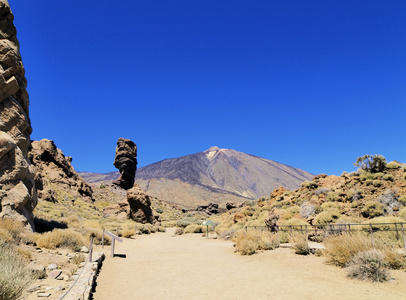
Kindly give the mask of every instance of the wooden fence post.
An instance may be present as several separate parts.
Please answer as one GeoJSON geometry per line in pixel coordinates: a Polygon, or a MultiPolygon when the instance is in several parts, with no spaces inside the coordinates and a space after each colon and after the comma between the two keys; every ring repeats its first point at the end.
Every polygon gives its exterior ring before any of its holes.
{"type": "Polygon", "coordinates": [[[396,235],[396,239],[399,240],[399,233],[397,225],[397,223],[393,223],[395,224],[396,235]]]}
{"type": "Polygon", "coordinates": [[[89,254],[89,262],[92,262],[93,244],[94,240],[94,238],[92,234],[91,237],[90,245],[89,254]]]}

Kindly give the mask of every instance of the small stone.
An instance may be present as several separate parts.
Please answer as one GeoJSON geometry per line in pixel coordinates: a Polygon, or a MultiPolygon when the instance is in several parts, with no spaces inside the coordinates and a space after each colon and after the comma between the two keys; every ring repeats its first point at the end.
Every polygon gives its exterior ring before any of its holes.
{"type": "Polygon", "coordinates": [[[56,264],[52,264],[48,265],[47,269],[51,271],[57,269],[58,267],[58,265],[56,264]]]}
{"type": "Polygon", "coordinates": [[[64,289],[66,288],[61,285],[60,285],[56,287],[55,288],[56,291],[61,291],[66,290],[64,289]]]}
{"type": "Polygon", "coordinates": [[[48,276],[50,279],[55,279],[63,272],[60,270],[53,270],[55,271],[51,271],[48,276]]]}
{"type": "Polygon", "coordinates": [[[42,251],[42,249],[40,248],[36,248],[36,252],[41,253],[42,251]]]}
{"type": "Polygon", "coordinates": [[[80,268],[84,267],[86,263],[85,262],[81,262],[79,265],[80,268]]]}
{"type": "Polygon", "coordinates": [[[70,280],[69,279],[69,276],[65,274],[61,274],[57,279],[59,280],[60,279],[66,281],[70,280]]]}
{"type": "Polygon", "coordinates": [[[82,246],[81,250],[80,251],[84,253],[89,253],[89,251],[87,247],[86,246],[82,246]]]}
{"type": "Polygon", "coordinates": [[[31,293],[37,291],[41,289],[41,286],[37,285],[39,286],[35,286],[28,288],[30,289],[26,289],[28,290],[26,291],[31,293]]]}
{"type": "Polygon", "coordinates": [[[52,294],[48,293],[38,293],[38,295],[36,296],[41,297],[48,297],[52,294]]]}

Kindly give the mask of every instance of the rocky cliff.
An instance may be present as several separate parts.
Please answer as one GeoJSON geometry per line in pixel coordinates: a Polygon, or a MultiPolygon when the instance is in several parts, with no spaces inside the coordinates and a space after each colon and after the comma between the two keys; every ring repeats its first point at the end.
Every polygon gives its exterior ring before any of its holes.
{"type": "Polygon", "coordinates": [[[22,62],[19,50],[19,43],[16,36],[16,29],[13,23],[13,16],[8,3],[6,0],[0,0],[0,217],[9,217],[24,222],[34,230],[33,217],[33,210],[37,203],[37,198],[34,180],[34,171],[29,161],[28,154],[30,143],[30,135],[32,131],[29,116],[29,98],[26,90],[27,82],[25,76],[25,71],[22,62]]]}
{"type": "Polygon", "coordinates": [[[57,148],[54,142],[50,140],[44,139],[40,141],[32,141],[31,148],[29,155],[32,164],[35,168],[35,181],[39,199],[51,202],[55,202],[59,200],[63,197],[67,197],[73,201],[78,198],[80,198],[87,202],[92,202],[94,201],[91,187],[77,174],[71,164],[72,158],[68,156],[66,157],[61,150],[57,148]]]}

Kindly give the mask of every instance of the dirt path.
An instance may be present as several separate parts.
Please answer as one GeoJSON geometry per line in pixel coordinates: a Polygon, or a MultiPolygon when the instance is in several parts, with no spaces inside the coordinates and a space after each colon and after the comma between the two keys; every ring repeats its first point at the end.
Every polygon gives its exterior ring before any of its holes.
{"type": "Polygon", "coordinates": [[[127,240],[116,246],[116,253],[126,253],[126,258],[107,258],[101,270],[94,296],[94,300],[130,299],[279,299],[406,299],[406,273],[402,271],[392,271],[395,280],[382,284],[375,284],[347,279],[344,270],[336,267],[325,265],[321,257],[296,255],[291,249],[278,249],[250,256],[241,256],[235,253],[231,242],[204,238],[197,234],[172,237],[174,231],[170,229],[165,233],[159,233],[148,236],[141,236],[133,240],[127,240]]]}

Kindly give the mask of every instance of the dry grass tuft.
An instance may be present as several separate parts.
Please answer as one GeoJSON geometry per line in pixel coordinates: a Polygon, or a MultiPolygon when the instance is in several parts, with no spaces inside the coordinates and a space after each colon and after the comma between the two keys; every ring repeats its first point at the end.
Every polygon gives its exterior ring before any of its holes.
{"type": "Polygon", "coordinates": [[[252,231],[244,232],[246,231],[241,231],[233,238],[237,251],[244,255],[250,255],[254,253],[258,250],[272,250],[279,247],[279,241],[277,235],[266,231],[252,231]]]}
{"type": "Polygon", "coordinates": [[[37,241],[37,246],[44,248],[52,249],[59,248],[69,248],[75,251],[79,251],[84,244],[84,237],[79,233],[73,230],[69,229],[55,229],[55,230],[43,234],[37,241]]]}
{"type": "Polygon", "coordinates": [[[366,251],[372,248],[371,239],[365,234],[360,233],[358,234],[351,234],[333,235],[329,237],[324,241],[325,249],[324,253],[327,259],[327,262],[338,266],[343,267],[349,263],[352,257],[356,254],[360,252],[366,251]]]}
{"type": "Polygon", "coordinates": [[[382,252],[375,250],[368,250],[356,254],[351,260],[348,265],[348,277],[355,278],[362,280],[368,280],[377,282],[381,282],[385,281],[389,279],[389,274],[384,261],[384,255],[382,252]]]}
{"type": "Polygon", "coordinates": [[[21,295],[24,289],[33,281],[33,277],[31,275],[31,271],[26,268],[26,262],[20,259],[15,249],[4,241],[0,239],[0,299],[4,299],[11,300],[18,299],[21,295]]]}

